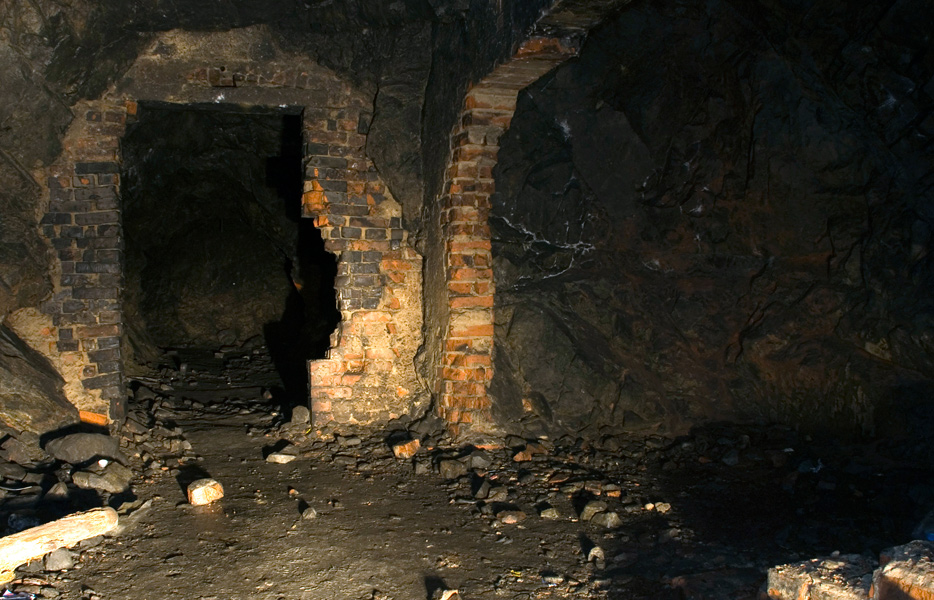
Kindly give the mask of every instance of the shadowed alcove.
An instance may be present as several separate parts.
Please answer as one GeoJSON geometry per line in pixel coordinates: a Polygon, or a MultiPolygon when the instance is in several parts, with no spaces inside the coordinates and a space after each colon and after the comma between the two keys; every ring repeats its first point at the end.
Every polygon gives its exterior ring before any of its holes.
{"type": "Polygon", "coordinates": [[[292,403],[299,402],[307,393],[305,361],[325,355],[329,335],[339,318],[334,305],[334,256],[325,252],[319,231],[299,213],[302,184],[302,117],[298,109],[243,108],[225,105],[176,105],[143,102],[124,139],[123,213],[126,238],[126,277],[125,310],[131,362],[158,366],[165,351],[179,365],[200,357],[217,358],[225,354],[264,355],[267,349],[279,380],[264,381],[265,386],[283,388],[292,403]]]}

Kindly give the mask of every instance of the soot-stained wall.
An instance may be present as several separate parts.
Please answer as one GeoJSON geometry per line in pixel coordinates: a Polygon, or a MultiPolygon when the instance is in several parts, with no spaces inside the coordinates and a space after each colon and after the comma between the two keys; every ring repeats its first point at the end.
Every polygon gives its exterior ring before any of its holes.
{"type": "Polygon", "coordinates": [[[500,421],[534,432],[652,428],[677,432],[692,423],[713,419],[776,420],[816,429],[900,435],[920,432],[931,421],[930,378],[934,375],[931,234],[934,173],[931,161],[933,63],[925,23],[931,20],[930,6],[906,0],[853,12],[830,2],[665,2],[635,4],[590,36],[580,56],[521,93],[513,122],[501,142],[491,217],[496,288],[496,359],[492,393],[500,421]]]}

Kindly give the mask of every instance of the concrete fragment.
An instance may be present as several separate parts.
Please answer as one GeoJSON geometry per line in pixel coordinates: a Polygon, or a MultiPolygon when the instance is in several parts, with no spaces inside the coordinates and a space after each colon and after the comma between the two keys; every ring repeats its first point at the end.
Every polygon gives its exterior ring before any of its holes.
{"type": "Polygon", "coordinates": [[[406,459],[413,457],[421,447],[421,442],[417,438],[409,441],[395,444],[392,449],[395,458],[406,459]]]}
{"type": "Polygon", "coordinates": [[[776,566],[768,571],[765,593],[768,600],[868,600],[873,569],[876,565],[875,561],[861,555],[842,555],[833,557],[817,558],[802,562],[776,566]]]}
{"type": "Polygon", "coordinates": [[[885,550],[880,555],[880,568],[874,571],[871,596],[875,600],[934,600],[934,543],[928,541],[916,540],[907,544],[885,550]]]}
{"type": "Polygon", "coordinates": [[[214,479],[206,478],[194,481],[187,487],[189,503],[193,505],[206,505],[220,499],[224,496],[223,486],[214,479]]]}

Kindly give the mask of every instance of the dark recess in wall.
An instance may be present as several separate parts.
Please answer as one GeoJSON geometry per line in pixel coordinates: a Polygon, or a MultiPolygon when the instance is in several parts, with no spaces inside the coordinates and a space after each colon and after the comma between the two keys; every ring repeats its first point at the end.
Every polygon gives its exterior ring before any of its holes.
{"type": "Polygon", "coordinates": [[[142,102],[136,122],[129,124],[122,146],[124,162],[122,189],[126,253],[125,317],[131,353],[139,363],[155,362],[161,349],[251,349],[266,345],[287,391],[299,399],[307,394],[306,360],[322,357],[329,346],[329,335],[339,319],[334,296],[335,259],[324,250],[319,231],[299,213],[303,179],[302,116],[294,109],[243,108],[223,105],[174,105],[142,102]]]}

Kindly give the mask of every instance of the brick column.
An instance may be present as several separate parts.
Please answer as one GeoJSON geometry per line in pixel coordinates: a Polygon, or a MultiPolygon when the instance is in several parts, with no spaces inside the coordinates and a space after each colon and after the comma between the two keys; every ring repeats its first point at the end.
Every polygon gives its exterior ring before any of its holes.
{"type": "Polygon", "coordinates": [[[65,162],[52,168],[48,183],[49,197],[48,210],[40,221],[43,235],[49,240],[56,253],[55,294],[39,308],[50,318],[58,340],[50,350],[66,368],[76,373],[85,393],[73,399],[80,409],[117,422],[123,418],[125,391],[123,378],[122,333],[123,244],[119,200],[118,143],[125,130],[127,106],[102,103],[89,103],[80,107],[79,119],[65,140],[65,162]]]}
{"type": "Polygon", "coordinates": [[[439,378],[440,385],[438,411],[454,434],[491,432],[494,428],[491,413],[492,403],[487,391],[493,375],[493,310],[495,285],[493,280],[490,229],[488,223],[491,196],[494,190],[492,171],[497,161],[499,139],[508,127],[514,112],[519,91],[576,53],[554,38],[535,38],[525,43],[511,60],[501,65],[468,91],[460,120],[451,137],[451,161],[447,171],[441,203],[441,233],[443,244],[447,310],[439,378]]]}
{"type": "Polygon", "coordinates": [[[341,423],[365,423],[397,417],[410,409],[418,389],[413,366],[421,328],[421,258],[409,245],[401,220],[401,207],[391,196],[371,163],[365,156],[365,121],[358,106],[340,110],[328,109],[306,110],[307,166],[303,204],[304,216],[314,218],[325,242],[325,249],[338,257],[335,285],[342,320],[332,337],[327,359],[309,362],[311,405],[314,425],[322,425],[330,421],[341,423]]]}

